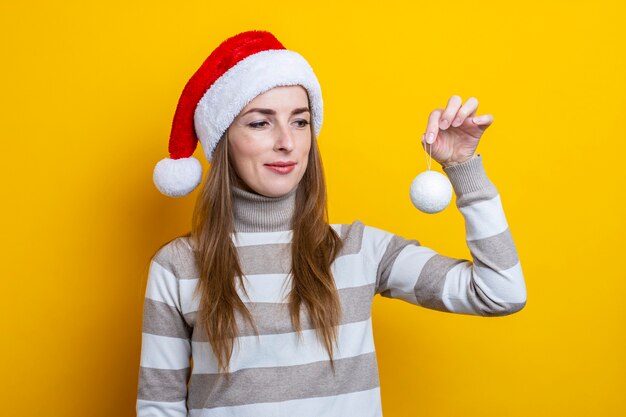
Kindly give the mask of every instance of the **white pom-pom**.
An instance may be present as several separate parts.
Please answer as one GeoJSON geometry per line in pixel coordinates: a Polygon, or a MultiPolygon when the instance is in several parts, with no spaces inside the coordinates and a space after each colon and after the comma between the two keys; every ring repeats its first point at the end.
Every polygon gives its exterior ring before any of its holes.
{"type": "Polygon", "coordinates": [[[452,196],[453,188],[448,178],[444,175],[436,171],[427,170],[418,175],[413,181],[410,188],[410,195],[413,205],[422,212],[430,214],[439,212],[446,208],[450,203],[452,196]]]}
{"type": "Polygon", "coordinates": [[[192,157],[175,159],[166,158],[159,161],[154,168],[153,177],[153,181],[159,191],[164,194],[171,197],[177,197],[187,195],[196,188],[201,181],[202,177],[202,168],[201,164],[193,155],[192,157]]]}

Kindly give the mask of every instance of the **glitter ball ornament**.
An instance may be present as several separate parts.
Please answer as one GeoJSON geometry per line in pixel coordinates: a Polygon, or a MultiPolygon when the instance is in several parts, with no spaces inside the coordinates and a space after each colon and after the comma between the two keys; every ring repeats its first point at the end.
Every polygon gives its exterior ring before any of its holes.
{"type": "Polygon", "coordinates": [[[443,210],[450,204],[453,192],[453,188],[448,178],[444,175],[436,171],[427,170],[421,173],[413,180],[410,189],[410,195],[412,203],[416,208],[425,213],[431,214],[439,212],[443,210]]]}

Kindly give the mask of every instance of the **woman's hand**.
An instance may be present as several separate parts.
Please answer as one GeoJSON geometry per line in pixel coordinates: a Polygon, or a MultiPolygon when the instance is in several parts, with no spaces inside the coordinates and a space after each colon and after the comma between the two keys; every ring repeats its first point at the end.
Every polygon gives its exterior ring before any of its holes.
{"type": "Polygon", "coordinates": [[[449,100],[446,109],[437,108],[430,113],[426,131],[422,137],[422,145],[426,152],[431,154],[432,158],[445,167],[459,164],[475,156],[475,152],[482,134],[493,121],[493,116],[489,114],[477,116],[475,115],[478,104],[477,98],[471,97],[462,106],[462,99],[457,95],[452,95],[449,100]]]}

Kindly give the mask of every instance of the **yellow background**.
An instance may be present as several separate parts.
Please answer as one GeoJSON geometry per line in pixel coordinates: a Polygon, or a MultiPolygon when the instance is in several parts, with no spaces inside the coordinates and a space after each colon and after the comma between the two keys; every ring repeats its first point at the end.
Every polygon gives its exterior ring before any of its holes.
{"type": "MultiPolygon", "coordinates": [[[[320,140],[327,175],[332,223],[356,220],[417,240],[445,255],[468,259],[463,220],[454,203],[440,214],[426,215],[413,208],[407,195],[411,180],[427,166],[419,141],[431,110],[445,105],[452,94],[479,99],[478,113],[495,116],[478,146],[488,175],[498,188],[520,257],[528,291],[528,305],[518,314],[498,318],[452,315],[376,297],[373,313],[385,416],[626,416],[626,325],[624,250],[625,219],[624,197],[626,61],[624,1],[426,2],[295,2],[115,1],[3,2],[0,17],[1,67],[2,191],[1,383],[2,416],[134,416],[141,330],[141,309],[149,256],[163,243],[188,231],[196,192],[180,200],[163,197],[151,183],[154,164],[166,155],[172,117],[184,84],[217,44],[227,37],[248,29],[269,29],[289,48],[300,52],[311,63],[322,85],[326,112],[320,140]]],[[[199,147],[195,155],[207,166],[199,147]]]]}

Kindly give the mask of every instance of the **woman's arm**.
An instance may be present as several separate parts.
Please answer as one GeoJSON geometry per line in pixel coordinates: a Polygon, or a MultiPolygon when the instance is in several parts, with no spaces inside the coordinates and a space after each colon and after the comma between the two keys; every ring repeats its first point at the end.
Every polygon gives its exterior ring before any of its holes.
{"type": "Polygon", "coordinates": [[[414,240],[410,240],[378,230],[376,234],[383,243],[378,246],[381,252],[377,275],[376,292],[386,297],[397,298],[428,308],[453,313],[487,316],[501,316],[515,313],[526,305],[526,288],[519,258],[503,209],[499,193],[494,185],[486,175],[482,162],[482,156],[478,154],[462,163],[445,167],[444,171],[448,176],[456,193],[456,205],[465,219],[466,239],[473,261],[444,256],[414,240]]]}
{"type": "Polygon", "coordinates": [[[141,358],[138,383],[138,392],[136,406],[137,417],[171,417],[175,416],[186,417],[187,382],[189,378],[191,346],[190,347],[191,330],[182,313],[179,294],[179,284],[172,261],[176,253],[173,247],[179,243],[174,241],[160,249],[151,261],[143,310],[141,358]]]}

